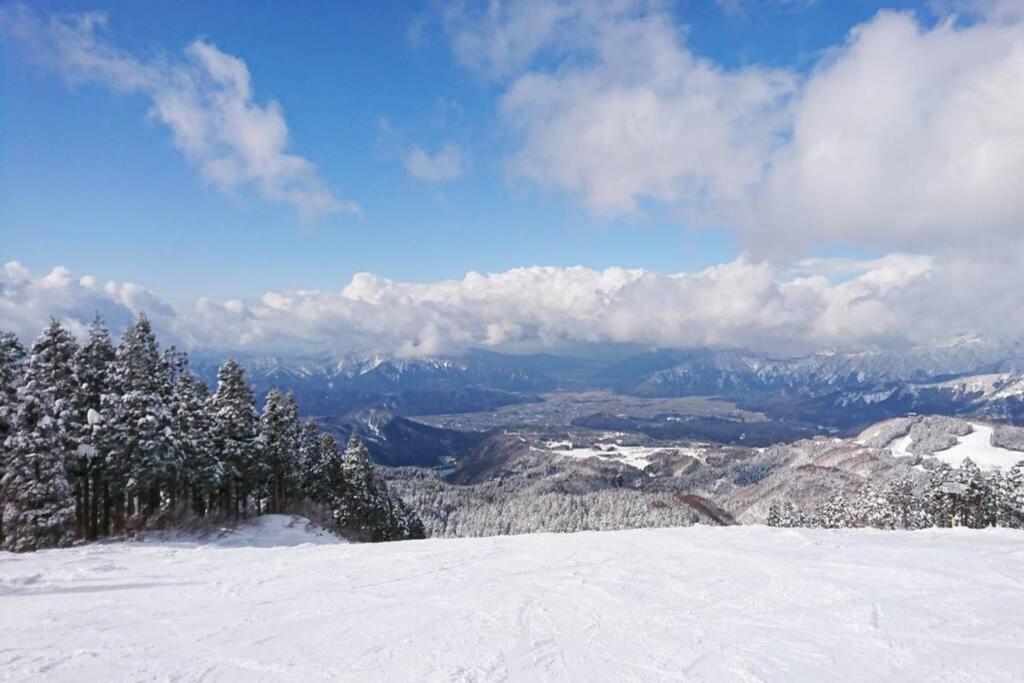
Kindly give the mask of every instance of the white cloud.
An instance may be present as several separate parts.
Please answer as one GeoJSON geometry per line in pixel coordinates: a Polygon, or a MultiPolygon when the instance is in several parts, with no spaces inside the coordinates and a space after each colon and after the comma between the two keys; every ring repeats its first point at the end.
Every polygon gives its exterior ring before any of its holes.
{"type": "Polygon", "coordinates": [[[984,22],[962,27],[948,21],[931,29],[922,28],[910,14],[883,13],[853,31],[847,43],[827,59],[807,81],[795,110],[791,142],[777,152],[755,198],[739,218],[761,250],[800,245],[847,243],[875,246],[926,249],[949,246],[973,249],[979,243],[1020,239],[1024,205],[1019,179],[1024,176],[1024,22],[984,22]]]}
{"type": "Polygon", "coordinates": [[[457,179],[465,173],[466,163],[464,156],[460,148],[453,143],[447,143],[435,152],[431,153],[419,147],[414,147],[405,155],[403,162],[409,174],[415,178],[428,182],[446,182],[457,179]]]}
{"type": "Polygon", "coordinates": [[[737,228],[755,254],[786,257],[825,245],[851,245],[920,251],[1020,240],[1024,203],[1018,180],[1024,176],[1024,16],[1017,1],[973,0],[970,21],[950,19],[930,26],[910,13],[882,12],[853,30],[845,43],[826,53],[809,74],[752,66],[730,70],[694,55],[666,4],[624,0],[599,5],[571,0],[490,2],[484,12],[446,11],[445,20],[457,60],[502,82],[500,116],[518,143],[508,165],[512,173],[543,186],[569,192],[595,215],[626,214],[651,201],[671,206],[694,224],[737,228]]]}
{"type": "Polygon", "coordinates": [[[975,261],[900,254],[859,262],[846,259],[807,261],[795,273],[744,258],[693,273],[665,275],[643,270],[530,267],[489,274],[468,273],[464,278],[430,283],[401,283],[365,273],[356,275],[342,290],[330,292],[304,290],[271,292],[256,300],[200,300],[173,310],[152,293],[133,283],[98,284],[94,278],[76,277],[62,267],[37,278],[16,263],[9,263],[0,282],[0,329],[13,329],[31,340],[52,313],[80,331],[98,309],[118,328],[133,314],[144,309],[154,320],[164,341],[191,347],[235,350],[384,352],[411,356],[450,353],[474,347],[514,351],[562,348],[586,343],[615,342],[662,346],[739,346],[780,353],[802,353],[828,348],[852,349],[934,343],[964,332],[1016,340],[1024,322],[1024,306],[1016,294],[1024,285],[1017,254],[981,267],[975,261]]]}
{"type": "MultiPolygon", "coordinates": [[[[513,174],[572,193],[592,212],[603,215],[634,212],[639,201],[649,199],[703,212],[735,204],[761,179],[766,154],[779,145],[787,122],[786,107],[796,79],[784,71],[756,68],[727,71],[688,52],[668,12],[644,12],[645,2],[619,2],[593,12],[591,3],[554,3],[580,27],[567,33],[580,36],[565,42],[565,31],[551,31],[550,38],[575,47],[576,56],[562,60],[546,60],[518,75],[509,84],[500,102],[501,119],[520,136],[521,145],[509,163],[513,174]]],[[[535,3],[509,5],[530,16],[544,16],[535,3]]],[[[501,44],[501,38],[481,40],[482,44],[501,44]]]]}
{"type": "Polygon", "coordinates": [[[341,211],[358,211],[357,204],[339,199],[322,181],[311,161],[288,151],[288,127],[279,103],[272,100],[262,105],[253,100],[252,79],[244,60],[220,51],[216,46],[199,38],[187,46],[182,57],[161,54],[142,58],[117,47],[104,36],[106,16],[99,13],[41,16],[22,6],[0,8],[0,32],[21,41],[35,58],[58,71],[72,83],[94,81],[121,92],[143,94],[151,100],[150,116],[170,129],[175,145],[209,182],[226,193],[242,187],[254,188],[264,199],[293,205],[306,217],[341,211]]]}
{"type": "Polygon", "coordinates": [[[174,329],[176,313],[151,292],[133,283],[99,282],[92,276],[75,277],[66,267],[58,266],[45,275],[36,277],[18,262],[7,262],[0,273],[0,329],[14,331],[26,341],[33,340],[52,316],[62,321],[79,337],[83,336],[87,326],[98,312],[115,328],[119,329],[140,312],[145,312],[165,329],[174,329]]]}

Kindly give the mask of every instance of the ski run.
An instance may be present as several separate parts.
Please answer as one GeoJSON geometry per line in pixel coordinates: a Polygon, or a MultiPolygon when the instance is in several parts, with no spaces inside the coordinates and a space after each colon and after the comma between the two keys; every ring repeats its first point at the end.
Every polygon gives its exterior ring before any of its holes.
{"type": "Polygon", "coordinates": [[[1020,531],[1006,529],[897,531],[701,527],[412,541],[383,544],[343,544],[299,518],[273,514],[234,531],[182,539],[151,536],[145,541],[104,543],[24,554],[0,553],[0,678],[7,680],[102,681],[297,680],[438,681],[880,681],[1018,681],[1024,679],[1024,548],[1020,531]]]}

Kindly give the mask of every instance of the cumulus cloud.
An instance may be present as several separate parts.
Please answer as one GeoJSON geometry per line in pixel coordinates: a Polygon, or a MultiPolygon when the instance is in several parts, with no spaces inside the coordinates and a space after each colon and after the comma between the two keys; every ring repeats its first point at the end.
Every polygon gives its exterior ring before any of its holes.
{"type": "Polygon", "coordinates": [[[883,13],[853,31],[846,44],[829,57],[806,82],[794,114],[791,141],[773,156],[770,169],[741,220],[758,246],[780,245],[779,236],[798,244],[845,243],[925,248],[936,246],[972,247],[978,242],[1020,238],[1024,203],[1018,180],[1024,173],[1024,22],[984,21],[963,27],[948,20],[931,29],[922,27],[909,13],[883,13]]]}
{"type": "Polygon", "coordinates": [[[789,271],[743,257],[699,272],[665,275],[640,269],[527,267],[491,274],[471,273],[460,279],[426,283],[397,282],[366,273],[358,274],[339,291],[272,291],[255,300],[217,300],[206,298],[172,309],[145,288],[130,283],[99,283],[92,277],[76,277],[62,267],[37,277],[16,263],[8,263],[0,283],[0,329],[13,329],[30,340],[53,314],[80,332],[98,309],[117,328],[142,309],[153,318],[163,340],[188,347],[285,352],[353,351],[415,356],[455,353],[474,347],[516,352],[563,348],[592,343],[626,343],[656,346],[718,346],[751,348],[781,354],[936,343],[963,332],[1014,340],[1024,324],[1024,307],[1016,295],[1024,281],[1016,266],[1019,254],[981,267],[975,262],[901,253],[864,261],[816,259],[789,271]]]}
{"type": "Polygon", "coordinates": [[[466,163],[463,152],[455,143],[447,143],[435,152],[431,153],[418,146],[411,149],[404,157],[403,161],[408,173],[415,178],[427,182],[445,182],[457,179],[463,175],[466,169],[466,163]]]}
{"type": "Polygon", "coordinates": [[[912,251],[977,247],[979,243],[1020,238],[1024,203],[1018,179],[1024,175],[1024,16],[1019,2],[973,0],[965,20],[953,15],[933,25],[911,13],[883,11],[852,30],[844,43],[827,52],[809,74],[750,66],[731,70],[694,55],[686,43],[686,35],[665,5],[640,0],[595,4],[572,0],[506,0],[475,11],[448,8],[444,19],[457,61],[497,78],[503,87],[499,114],[518,142],[508,164],[512,173],[544,186],[571,193],[595,215],[629,214],[649,200],[671,206],[694,224],[736,228],[757,255],[786,256],[836,244],[912,251]]]}
{"type": "Polygon", "coordinates": [[[181,56],[163,54],[141,57],[119,48],[105,36],[106,16],[100,13],[42,16],[22,6],[0,8],[0,34],[18,39],[33,56],[74,83],[95,82],[123,93],[137,93],[150,98],[150,116],[170,129],[175,145],[209,182],[226,193],[244,187],[253,188],[265,199],[294,206],[306,217],[341,211],[358,211],[357,204],[340,199],[324,184],[312,162],[288,151],[288,127],[280,104],[272,100],[262,105],[254,100],[251,75],[243,59],[223,52],[210,42],[198,39],[188,45],[181,56]]]}
{"type": "Polygon", "coordinates": [[[111,281],[101,283],[91,276],[76,277],[67,268],[60,266],[41,276],[35,276],[19,262],[7,262],[0,273],[0,329],[14,331],[26,341],[33,340],[51,317],[59,319],[80,338],[97,313],[116,329],[120,329],[140,312],[145,312],[164,329],[170,330],[174,327],[176,315],[173,309],[151,292],[136,284],[111,281]]]}

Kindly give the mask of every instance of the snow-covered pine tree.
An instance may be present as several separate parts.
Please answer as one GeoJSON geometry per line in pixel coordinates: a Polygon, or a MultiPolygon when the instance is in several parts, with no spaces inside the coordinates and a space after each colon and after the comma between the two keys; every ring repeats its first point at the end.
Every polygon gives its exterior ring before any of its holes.
{"type": "Polygon", "coordinates": [[[261,494],[268,496],[268,511],[275,514],[284,512],[287,503],[289,484],[295,480],[296,461],[299,448],[300,430],[294,399],[291,395],[285,396],[277,389],[272,389],[267,395],[260,420],[259,433],[259,443],[260,465],[256,471],[256,476],[261,494]]]}
{"type": "MultiPolygon", "coordinates": [[[[27,352],[13,332],[0,332],[0,479],[3,478],[8,458],[8,449],[5,445],[6,440],[13,430],[13,425],[18,406],[18,389],[23,380],[24,364],[27,352]]],[[[0,490],[0,547],[2,547],[4,535],[2,521],[3,499],[2,487],[0,490]]]]}
{"type": "Polygon", "coordinates": [[[837,492],[817,507],[815,512],[817,517],[819,526],[826,528],[847,528],[853,526],[853,517],[850,510],[850,506],[845,496],[842,492],[837,492]]]}
{"type": "Polygon", "coordinates": [[[171,413],[163,398],[166,391],[166,368],[148,318],[142,313],[125,331],[110,367],[111,392],[104,396],[102,403],[103,418],[96,438],[106,457],[105,469],[114,492],[117,529],[123,528],[125,513],[133,514],[137,498],[140,512],[147,516],[156,513],[161,504],[161,488],[168,484],[175,451],[173,424],[171,413]]]}
{"type": "Polygon", "coordinates": [[[0,446],[10,430],[10,426],[13,421],[18,402],[17,391],[22,381],[24,372],[24,364],[28,353],[13,332],[0,332],[0,446]]]}
{"type": "Polygon", "coordinates": [[[22,389],[21,400],[14,421],[13,430],[7,441],[9,452],[9,462],[0,485],[3,490],[3,525],[5,532],[2,548],[16,552],[22,552],[70,545],[74,539],[75,501],[64,463],[65,443],[58,421],[48,414],[49,399],[30,382],[22,389]]]}
{"type": "MultiPolygon", "coordinates": [[[[297,466],[301,496],[309,501],[324,504],[328,499],[327,491],[326,460],[324,450],[321,443],[321,437],[316,422],[310,418],[302,423],[299,439],[298,461],[297,466]]],[[[340,454],[335,441],[331,438],[336,457],[340,462],[340,454]]]]}
{"type": "Polygon", "coordinates": [[[245,380],[243,370],[233,359],[229,359],[218,371],[218,386],[210,401],[210,409],[215,421],[215,446],[219,457],[224,466],[224,484],[221,491],[222,507],[236,515],[245,511],[248,497],[253,487],[252,470],[259,459],[256,453],[259,416],[256,410],[253,394],[245,380]]]}
{"type": "Polygon", "coordinates": [[[11,433],[6,441],[9,453],[7,466],[2,481],[4,544],[8,550],[25,551],[69,545],[74,539],[75,499],[68,478],[69,451],[74,447],[72,423],[75,379],[73,362],[77,347],[69,332],[53,318],[34,344],[28,359],[23,386],[19,390],[19,403],[11,433]]]}
{"type": "Polygon", "coordinates": [[[995,498],[986,477],[975,462],[969,458],[965,458],[957,472],[959,483],[964,487],[964,491],[960,496],[960,520],[962,524],[971,528],[984,528],[995,524],[995,498]]]}
{"type": "Polygon", "coordinates": [[[223,478],[223,466],[216,451],[214,435],[215,423],[213,416],[209,411],[209,388],[186,370],[179,373],[172,400],[172,408],[177,449],[179,454],[179,485],[182,495],[187,495],[194,513],[205,515],[215,502],[214,497],[221,487],[223,478]]]}
{"type": "Polygon", "coordinates": [[[959,522],[957,515],[959,511],[958,497],[956,490],[960,485],[955,479],[955,474],[948,464],[941,462],[930,471],[925,496],[925,504],[929,517],[934,525],[940,527],[956,526],[959,522]]]}
{"type": "Polygon", "coordinates": [[[74,456],[71,476],[76,496],[76,524],[78,535],[94,540],[102,533],[109,533],[109,496],[105,495],[106,483],[103,470],[105,457],[98,447],[98,440],[93,436],[102,419],[102,397],[110,391],[110,367],[115,355],[108,331],[98,313],[89,329],[87,342],[78,350],[74,360],[74,370],[77,382],[74,406],[77,447],[74,456]]]}
{"type": "Polygon", "coordinates": [[[386,505],[376,485],[372,461],[366,448],[358,438],[353,435],[350,439],[342,457],[340,482],[331,481],[338,500],[335,509],[335,518],[338,528],[361,539],[370,540],[383,540],[386,524],[386,505]]]}
{"type": "Polygon", "coordinates": [[[920,528],[921,518],[919,513],[920,507],[915,496],[915,488],[913,479],[905,475],[890,482],[886,486],[883,496],[889,511],[889,515],[895,528],[908,529],[920,528]]]}
{"type": "Polygon", "coordinates": [[[875,485],[866,486],[859,499],[856,508],[860,523],[867,526],[879,529],[893,529],[896,525],[896,518],[895,513],[891,507],[884,491],[880,491],[875,485]]]}
{"type": "Polygon", "coordinates": [[[353,434],[342,457],[340,476],[333,475],[329,466],[329,477],[337,502],[334,509],[335,522],[338,529],[361,540],[377,541],[394,540],[404,538],[423,537],[422,521],[399,498],[391,496],[383,479],[377,477],[370,455],[364,444],[353,434]]]}
{"type": "Polygon", "coordinates": [[[995,487],[996,517],[997,525],[1012,528],[1024,528],[1024,468],[1018,463],[1005,472],[997,481],[995,487]]]}

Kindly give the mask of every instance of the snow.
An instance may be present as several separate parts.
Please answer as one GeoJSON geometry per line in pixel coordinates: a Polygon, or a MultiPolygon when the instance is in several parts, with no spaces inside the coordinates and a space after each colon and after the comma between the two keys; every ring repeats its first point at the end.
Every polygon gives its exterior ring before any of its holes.
{"type": "Polygon", "coordinates": [[[20,555],[0,553],[0,680],[423,680],[427,681],[662,680],[921,680],[1006,681],[1024,679],[1024,537],[1019,531],[954,529],[905,532],[692,527],[688,528],[367,544],[235,547],[221,543],[113,543],[20,555]]]}
{"type": "Polygon", "coordinates": [[[693,457],[700,457],[707,449],[697,447],[635,446],[625,446],[618,443],[596,443],[590,447],[575,447],[571,441],[549,441],[544,444],[544,448],[536,449],[542,451],[549,451],[554,455],[583,460],[593,458],[610,462],[617,462],[642,471],[651,464],[653,456],[657,454],[664,454],[687,455],[693,457]]]}
{"type": "MultiPolygon", "coordinates": [[[[991,438],[994,427],[979,423],[971,423],[972,433],[957,438],[957,444],[947,449],[933,453],[929,456],[947,464],[954,468],[960,468],[965,459],[969,458],[983,470],[1006,470],[1024,459],[1024,452],[1016,451],[992,445],[991,438]]],[[[908,449],[912,442],[910,434],[894,439],[887,447],[894,457],[908,457],[913,455],[908,449]]]]}
{"type": "Polygon", "coordinates": [[[308,544],[319,545],[336,545],[348,542],[313,523],[309,519],[295,515],[274,514],[251,518],[238,526],[222,528],[212,531],[179,533],[170,535],[164,532],[152,532],[139,540],[142,542],[172,542],[214,545],[220,547],[256,547],[260,548],[283,547],[290,547],[308,544]]]}
{"type": "Polygon", "coordinates": [[[958,443],[948,449],[934,453],[933,457],[954,467],[960,467],[964,459],[969,458],[983,470],[1008,469],[1018,462],[1024,460],[1024,452],[1016,451],[991,445],[992,427],[977,423],[972,423],[972,433],[962,437],[958,437],[958,443]]]}
{"type": "Polygon", "coordinates": [[[907,435],[894,439],[887,447],[891,452],[892,456],[897,457],[906,457],[914,455],[908,450],[912,442],[912,438],[908,433],[907,435]]]}

